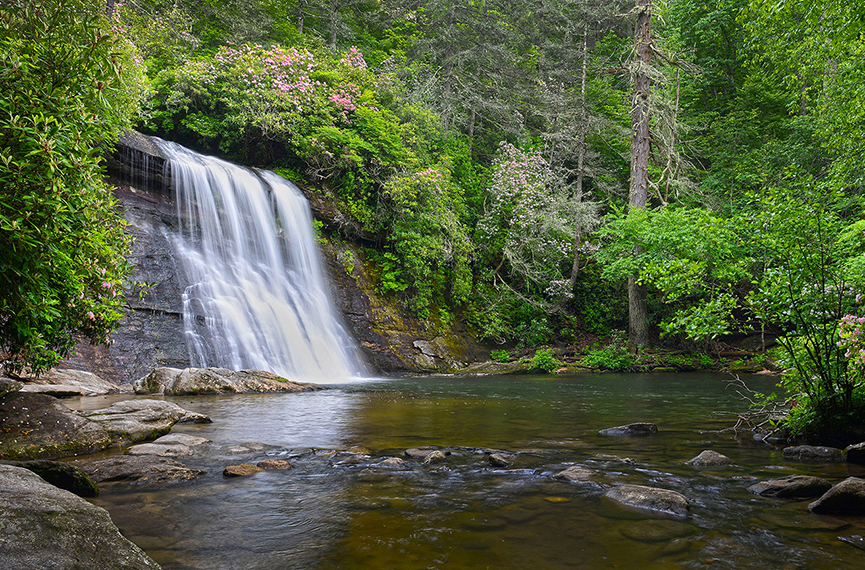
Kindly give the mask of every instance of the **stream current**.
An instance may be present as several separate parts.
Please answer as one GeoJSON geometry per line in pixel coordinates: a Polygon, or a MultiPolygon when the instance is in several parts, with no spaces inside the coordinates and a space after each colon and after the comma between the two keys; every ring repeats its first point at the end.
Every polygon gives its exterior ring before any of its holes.
{"type": "MultiPolygon", "coordinates": [[[[806,464],[783,460],[780,448],[721,430],[733,424],[734,416],[715,413],[744,411],[747,407],[721,375],[681,374],[384,379],[335,386],[329,390],[305,394],[178,397],[169,399],[186,408],[212,416],[213,425],[177,426],[172,431],[205,437],[213,442],[204,454],[180,460],[206,473],[190,482],[157,488],[125,483],[104,483],[97,503],[107,509],[122,532],[168,570],[209,570],[560,569],[608,569],[728,568],[857,570],[865,567],[865,518],[816,516],[808,511],[808,502],[761,498],[746,491],[756,481],[794,474],[820,475],[835,483],[849,476],[865,476],[864,467],[845,464],[806,464]],[[625,483],[655,486],[684,493],[692,505],[687,520],[663,519],[620,507],[602,496],[606,488],[625,483]],[[451,451],[445,463],[429,466],[408,457],[404,468],[387,468],[382,461],[423,445],[451,451]],[[250,477],[228,478],[221,474],[225,465],[287,458],[294,467],[287,471],[265,471],[250,477]],[[659,434],[640,438],[604,437],[599,429],[639,421],[657,422],[659,434]],[[737,465],[718,469],[696,468],[683,464],[707,448],[728,455],[737,465]],[[571,465],[581,465],[595,472],[591,482],[565,483],[552,476],[571,465]],[[500,449],[517,455],[512,469],[492,468],[486,452],[500,449]]],[[[746,379],[757,390],[772,391],[774,381],[764,376],[746,379]]],[[[105,400],[85,404],[102,407],[105,400]]]]}

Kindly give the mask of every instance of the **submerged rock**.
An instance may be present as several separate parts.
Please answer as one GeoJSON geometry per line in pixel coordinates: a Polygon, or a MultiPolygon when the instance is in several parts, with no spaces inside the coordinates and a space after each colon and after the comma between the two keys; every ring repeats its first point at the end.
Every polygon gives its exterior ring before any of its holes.
{"type": "Polygon", "coordinates": [[[252,464],[246,463],[243,464],[226,466],[223,472],[223,476],[228,477],[233,477],[250,476],[263,471],[263,469],[252,464]]]}
{"type": "Polygon", "coordinates": [[[802,475],[792,475],[784,477],[760,482],[748,487],[749,492],[762,496],[784,498],[814,498],[819,497],[829,490],[832,486],[830,482],[821,478],[802,475]]]}
{"type": "Polygon", "coordinates": [[[688,465],[705,467],[726,466],[732,465],[735,463],[728,457],[712,450],[705,450],[697,456],[688,461],[684,462],[688,465]]]}
{"type": "Polygon", "coordinates": [[[635,485],[621,485],[611,489],[605,493],[605,497],[627,506],[651,512],[683,518],[688,516],[690,505],[686,498],[678,492],[664,489],[635,485]]]}
{"type": "Polygon", "coordinates": [[[291,381],[266,371],[251,370],[233,371],[221,368],[211,368],[199,369],[195,368],[179,369],[161,367],[153,370],[151,374],[140,379],[134,383],[134,391],[139,394],[185,395],[208,394],[261,393],[284,392],[304,392],[322,390],[322,386],[309,383],[300,383],[291,381]]]}
{"type": "Polygon", "coordinates": [[[3,554],[3,567],[18,570],[77,570],[87,568],[103,570],[159,570],[160,566],[147,556],[142,550],[122,536],[106,511],[71,493],[48,484],[33,472],[19,467],[0,465],[0,529],[0,550],[3,554]]]}
{"type": "Polygon", "coordinates": [[[850,477],[834,486],[821,497],[808,506],[811,511],[817,514],[861,515],[865,514],[865,479],[850,477]]]}
{"type": "Polygon", "coordinates": [[[642,436],[651,435],[658,432],[657,424],[646,422],[640,422],[604,429],[599,431],[599,434],[603,435],[618,436],[642,436]]]}
{"type": "Polygon", "coordinates": [[[831,447],[802,445],[784,448],[782,453],[785,459],[806,462],[842,462],[847,461],[843,450],[831,447]]]}

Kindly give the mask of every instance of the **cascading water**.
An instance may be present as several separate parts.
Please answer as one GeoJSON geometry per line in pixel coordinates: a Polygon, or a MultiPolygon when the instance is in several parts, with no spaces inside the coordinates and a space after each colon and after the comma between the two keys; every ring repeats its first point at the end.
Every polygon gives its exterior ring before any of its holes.
{"type": "Polygon", "coordinates": [[[174,244],[188,284],[183,294],[183,318],[192,366],[266,370],[294,380],[338,382],[365,374],[355,343],[343,327],[331,301],[315,241],[311,214],[307,201],[293,184],[270,171],[254,171],[211,157],[201,155],[174,143],[156,140],[165,156],[176,198],[180,230],[174,244]]]}

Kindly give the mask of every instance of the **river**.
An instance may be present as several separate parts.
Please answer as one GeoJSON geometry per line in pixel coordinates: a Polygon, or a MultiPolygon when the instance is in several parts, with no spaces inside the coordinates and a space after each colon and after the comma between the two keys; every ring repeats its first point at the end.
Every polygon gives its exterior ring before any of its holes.
{"type": "MultiPolygon", "coordinates": [[[[721,374],[671,374],[382,379],[333,386],[330,390],[303,394],[170,397],[185,408],[212,416],[212,425],[176,426],[173,431],[201,436],[214,442],[209,454],[183,461],[207,472],[195,481],[159,489],[120,483],[103,484],[98,504],[106,508],[120,529],[167,570],[230,570],[541,569],[796,568],[844,570],[865,568],[865,552],[852,545],[865,535],[865,518],[815,516],[808,511],[808,502],[761,498],[746,491],[748,486],[760,480],[795,474],[819,475],[835,483],[849,476],[865,476],[865,468],[846,464],[804,464],[783,460],[780,448],[722,430],[733,424],[731,413],[748,408],[721,374]],[[666,520],[623,508],[603,497],[604,490],[625,482],[680,491],[692,504],[688,520],[666,520]],[[409,458],[404,469],[385,468],[381,461],[420,446],[437,446],[451,452],[446,462],[431,467],[409,458]],[[294,468],[239,478],[223,478],[224,465],[268,459],[288,459],[294,468]],[[660,433],[642,438],[604,437],[599,429],[639,421],[656,422],[660,433]],[[683,463],[708,448],[729,456],[736,465],[719,469],[695,468],[683,463]],[[591,482],[565,483],[551,477],[571,465],[581,465],[595,472],[591,482]],[[517,455],[511,469],[493,468],[488,461],[488,450],[503,450],[517,455]],[[237,449],[253,441],[258,451],[237,449]]],[[[773,379],[754,376],[746,380],[761,391],[772,391],[773,379]]]]}

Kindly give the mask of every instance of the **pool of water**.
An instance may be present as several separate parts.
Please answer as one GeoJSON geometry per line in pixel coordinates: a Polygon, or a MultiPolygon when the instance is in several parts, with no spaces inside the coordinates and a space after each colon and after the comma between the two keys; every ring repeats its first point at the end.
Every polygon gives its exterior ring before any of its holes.
{"type": "MultiPolygon", "coordinates": [[[[371,380],[308,394],[181,397],[169,399],[191,410],[211,415],[213,425],[176,426],[174,431],[203,436],[215,442],[209,454],[183,461],[206,471],[197,481],[156,489],[120,483],[103,484],[98,504],[106,508],[122,531],[168,570],[243,570],[528,569],[651,569],[684,568],[859,569],[865,567],[865,552],[853,545],[865,532],[865,518],[813,516],[806,502],[759,498],[746,490],[758,480],[793,474],[819,475],[836,482],[850,476],[865,476],[865,469],[847,464],[807,464],[784,461],[780,448],[724,431],[747,406],[721,375],[653,374],[400,379],[371,380]],[[680,491],[692,502],[688,520],[665,520],[619,507],[602,496],[606,489],[626,482],[680,491]],[[408,458],[404,469],[385,468],[381,461],[418,446],[436,446],[451,452],[445,463],[429,466],[408,458]],[[288,459],[294,468],[241,478],[223,478],[224,465],[268,459],[288,459]],[[604,437],[599,429],[639,421],[656,422],[660,433],[644,438],[604,437]],[[720,469],[698,469],[683,464],[706,448],[731,457],[737,465],[720,469]],[[582,465],[595,473],[591,482],[566,484],[551,477],[571,465],[582,465]],[[516,454],[512,469],[492,468],[485,452],[493,449],[516,454]],[[233,451],[231,447],[254,442],[259,451],[233,451]]],[[[746,380],[761,391],[772,391],[773,380],[755,376],[746,380]]]]}

